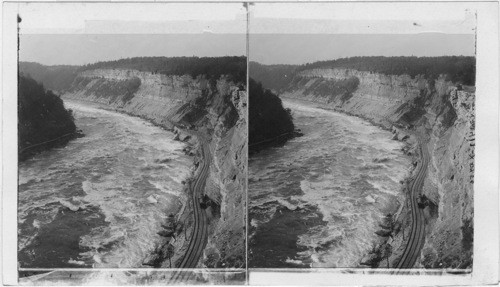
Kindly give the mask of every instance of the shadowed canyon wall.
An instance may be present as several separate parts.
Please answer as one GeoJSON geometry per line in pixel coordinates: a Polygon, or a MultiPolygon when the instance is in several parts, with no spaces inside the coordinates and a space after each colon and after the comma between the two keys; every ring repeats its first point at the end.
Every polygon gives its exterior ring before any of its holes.
{"type": "MultiPolygon", "coordinates": [[[[200,266],[215,267],[245,267],[245,240],[244,219],[247,144],[246,143],[246,92],[243,83],[234,83],[224,74],[217,79],[208,79],[203,75],[199,75],[195,78],[189,75],[171,75],[127,69],[96,69],[81,71],[62,97],[65,99],[92,102],[132,115],[141,117],[161,126],[174,131],[179,139],[188,142],[192,145],[199,146],[199,138],[191,137],[189,130],[197,130],[208,143],[212,157],[205,192],[211,201],[210,214],[209,240],[200,266]]],[[[172,261],[177,262],[182,256],[182,252],[176,252],[172,261]]],[[[191,208],[186,208],[182,217],[187,219],[191,208]]],[[[176,250],[183,250],[187,246],[176,246],[176,250]]],[[[188,240],[175,240],[179,244],[188,240]]],[[[199,150],[192,152],[199,155],[199,150]]]]}
{"type": "Polygon", "coordinates": [[[18,85],[18,147],[19,159],[23,160],[39,152],[50,148],[56,146],[64,144],[75,137],[76,127],[70,110],[66,110],[62,100],[50,90],[45,90],[44,86],[33,79],[24,75],[20,75],[18,85]]]}
{"type": "MultiPolygon", "coordinates": [[[[386,129],[392,129],[396,139],[407,141],[409,155],[415,156],[419,142],[427,146],[431,157],[424,184],[423,193],[430,201],[426,213],[426,240],[417,266],[423,266],[429,268],[472,268],[474,154],[475,96],[474,87],[456,84],[448,80],[448,76],[427,77],[422,75],[391,75],[345,68],[312,68],[297,71],[285,86],[280,87],[281,97],[304,100],[320,104],[323,107],[363,118],[386,129]]],[[[398,221],[406,223],[411,215],[405,204],[398,221]]],[[[396,234],[393,242],[402,242],[400,233],[396,234]]]]}

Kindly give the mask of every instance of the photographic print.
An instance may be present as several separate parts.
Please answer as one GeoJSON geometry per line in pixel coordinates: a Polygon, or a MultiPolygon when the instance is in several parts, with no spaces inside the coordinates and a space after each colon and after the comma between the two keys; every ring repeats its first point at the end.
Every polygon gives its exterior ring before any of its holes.
{"type": "Polygon", "coordinates": [[[12,286],[118,285],[122,286],[237,285],[436,286],[481,285],[498,284],[498,178],[499,132],[498,1],[453,2],[377,1],[333,1],[179,2],[167,0],[148,2],[5,2],[2,6],[2,196],[2,284],[12,286]]]}
{"type": "Polygon", "coordinates": [[[391,20],[349,17],[351,10],[336,2],[311,5],[298,4],[256,3],[250,12],[249,123],[249,268],[344,268],[451,269],[471,272],[473,257],[473,200],[475,132],[475,14],[462,10],[455,20],[416,21],[409,19],[391,20]],[[307,6],[310,18],[301,13],[307,6]]]}
{"type": "Polygon", "coordinates": [[[80,283],[105,282],[136,284],[241,283],[245,278],[245,193],[247,156],[246,91],[246,10],[242,4],[161,4],[154,7],[156,11],[145,16],[134,16],[135,9],[147,8],[139,5],[81,4],[41,4],[22,6],[19,15],[19,51],[18,128],[19,138],[18,239],[18,256],[20,276],[24,282],[37,284],[38,280],[59,284],[72,278],[80,283]],[[82,13],[76,17],[85,26],[70,34],[66,25],[45,32],[37,21],[51,8],[54,15],[74,9],[82,13]],[[130,21],[101,19],[101,10],[130,14],[130,21]],[[72,268],[107,269],[103,272],[66,271],[72,268]],[[132,269],[133,275],[114,272],[112,268],[132,269]],[[202,13],[205,9],[224,11],[208,16],[202,13]],[[139,268],[150,268],[150,273],[144,273],[139,268]],[[156,268],[169,269],[158,273],[156,268]],[[198,268],[199,272],[183,271],[198,268]]]}

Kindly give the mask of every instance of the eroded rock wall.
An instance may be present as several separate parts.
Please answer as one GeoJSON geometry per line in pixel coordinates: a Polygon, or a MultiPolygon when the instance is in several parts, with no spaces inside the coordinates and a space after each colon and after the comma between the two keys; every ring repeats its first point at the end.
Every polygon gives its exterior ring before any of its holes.
{"type": "MultiPolygon", "coordinates": [[[[407,134],[410,154],[415,151],[416,137],[427,146],[431,157],[423,192],[430,199],[431,204],[426,213],[426,241],[418,265],[433,268],[451,267],[472,268],[474,144],[474,110],[475,96],[473,87],[457,87],[442,76],[435,80],[417,76],[413,78],[407,75],[388,75],[345,69],[313,69],[300,72],[280,96],[320,103],[324,107],[364,118],[375,124],[391,129],[398,127],[401,131],[396,133],[395,139],[399,139],[398,135],[407,134]]],[[[403,209],[401,222],[406,222],[410,213],[403,209]]],[[[396,235],[394,242],[404,242],[396,237],[401,235],[396,235]]]]}
{"type": "Polygon", "coordinates": [[[431,154],[431,158],[423,192],[433,202],[437,204],[437,217],[431,218],[428,225],[429,232],[421,255],[421,265],[427,268],[472,268],[473,216],[473,208],[474,158],[475,135],[474,131],[475,125],[475,97],[473,93],[458,90],[454,87],[450,87],[444,95],[447,104],[451,105],[433,120],[429,117],[429,122],[431,129],[427,146],[431,154]]]}
{"type": "MultiPolygon", "coordinates": [[[[188,75],[165,75],[133,70],[99,69],[84,71],[76,77],[70,89],[64,94],[64,98],[99,103],[111,108],[147,119],[168,129],[174,130],[180,140],[189,141],[194,145],[199,145],[199,140],[191,138],[181,130],[194,129],[201,133],[209,144],[212,157],[209,174],[206,184],[205,192],[213,203],[209,210],[209,240],[200,267],[244,267],[245,241],[245,193],[247,150],[246,137],[246,94],[241,83],[237,85],[224,77],[209,80],[201,75],[194,79],[188,75]]],[[[173,263],[179,259],[181,252],[173,257],[173,263]]],[[[186,246],[177,246],[176,250],[182,251],[186,246]]],[[[177,241],[182,241],[182,233],[177,241]]],[[[188,207],[185,213],[190,212],[188,207]]]]}

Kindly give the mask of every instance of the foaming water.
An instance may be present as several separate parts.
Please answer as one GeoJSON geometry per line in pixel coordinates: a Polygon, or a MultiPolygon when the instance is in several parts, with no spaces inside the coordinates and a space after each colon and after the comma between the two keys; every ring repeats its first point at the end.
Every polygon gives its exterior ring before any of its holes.
{"type": "Polygon", "coordinates": [[[143,259],[161,238],[156,234],[169,213],[176,214],[186,201],[181,182],[189,176],[192,160],[181,151],[185,144],[173,140],[173,134],[138,118],[74,103],[65,104],[74,111],[77,127],[83,130],[85,137],[73,140],[65,147],[44,152],[19,164],[19,198],[18,211],[19,259],[22,267],[140,267],[143,259]]]}
{"type": "MultiPolygon", "coordinates": [[[[316,216],[321,216],[323,224],[306,225],[302,233],[297,235],[296,242],[298,252],[290,252],[283,254],[276,252],[269,252],[270,256],[277,256],[282,258],[276,267],[291,267],[304,265],[312,267],[357,267],[361,258],[370,250],[376,239],[375,232],[382,217],[388,212],[393,212],[398,208],[401,197],[401,186],[399,182],[407,175],[410,161],[401,151],[402,143],[390,139],[392,134],[360,119],[321,109],[297,101],[283,100],[284,106],[292,110],[296,127],[302,130],[304,136],[290,140],[282,147],[265,150],[251,157],[249,163],[249,198],[252,240],[250,246],[254,254],[259,251],[259,247],[251,244],[264,236],[272,238],[272,234],[260,234],[262,229],[272,233],[273,228],[266,226],[274,223],[278,213],[283,206],[296,213],[301,213],[304,221],[316,216]]],[[[264,266],[268,258],[255,256],[255,261],[249,264],[254,267],[264,266]]]]}

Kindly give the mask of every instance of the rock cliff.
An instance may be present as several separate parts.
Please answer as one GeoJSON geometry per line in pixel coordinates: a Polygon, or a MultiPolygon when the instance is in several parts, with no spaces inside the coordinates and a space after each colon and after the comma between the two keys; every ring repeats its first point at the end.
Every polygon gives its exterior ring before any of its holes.
{"type": "MultiPolygon", "coordinates": [[[[472,268],[474,152],[474,139],[475,97],[474,88],[453,84],[444,74],[434,79],[418,75],[413,77],[406,75],[389,75],[351,69],[333,68],[316,68],[299,71],[282,91],[281,97],[299,99],[319,103],[324,107],[361,117],[379,126],[394,130],[396,139],[407,141],[407,153],[414,156],[419,142],[427,146],[431,157],[422,193],[429,199],[426,210],[426,240],[417,266],[432,268],[472,268]]],[[[405,204],[398,221],[402,223],[407,222],[410,215],[405,204]]],[[[402,232],[398,232],[393,241],[393,245],[402,245],[402,232]]],[[[394,246],[394,259],[398,254],[398,246],[394,246]]]]}
{"type": "MultiPolygon", "coordinates": [[[[246,139],[246,93],[241,83],[234,83],[225,76],[215,79],[206,79],[203,74],[193,78],[189,75],[168,75],[135,70],[117,69],[97,69],[81,71],[63,97],[68,99],[98,103],[135,116],[139,116],[163,127],[174,131],[179,139],[190,142],[193,147],[198,146],[200,140],[189,136],[189,130],[196,130],[208,141],[212,158],[205,191],[210,203],[209,230],[209,238],[200,267],[244,267],[245,237],[245,218],[244,212],[245,200],[247,148],[246,139]]],[[[178,261],[186,244],[179,234],[175,248],[178,252],[173,257],[173,262],[178,261]]],[[[181,217],[187,218],[190,210],[188,206],[181,217]]],[[[191,228],[188,220],[185,229],[191,228]]]]}

